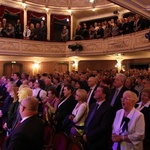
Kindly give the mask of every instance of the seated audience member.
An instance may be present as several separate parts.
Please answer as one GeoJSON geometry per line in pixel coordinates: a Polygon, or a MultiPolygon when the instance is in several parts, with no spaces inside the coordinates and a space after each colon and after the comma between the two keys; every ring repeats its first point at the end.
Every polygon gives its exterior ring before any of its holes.
{"type": "Polygon", "coordinates": [[[2,118],[2,125],[0,125],[1,128],[3,125],[3,123],[5,123],[7,119],[8,113],[9,108],[13,101],[13,97],[11,95],[13,88],[14,87],[17,85],[13,82],[15,81],[10,81],[12,82],[9,82],[6,86],[8,94],[7,95],[6,99],[5,99],[3,104],[0,109],[0,118],[2,118]]]}
{"type": "Polygon", "coordinates": [[[34,34],[35,28],[33,23],[31,23],[30,26],[31,33],[30,38],[30,40],[34,40],[34,34]]]}
{"type": "Polygon", "coordinates": [[[32,96],[36,97],[39,101],[39,116],[42,117],[43,113],[43,107],[42,100],[45,99],[46,99],[47,93],[45,90],[42,89],[45,89],[45,84],[43,80],[36,80],[34,83],[34,89],[31,91],[33,91],[32,95],[33,94],[32,96]]]}
{"type": "Polygon", "coordinates": [[[49,124],[50,122],[51,114],[55,114],[55,113],[57,109],[57,107],[60,102],[60,100],[56,97],[57,91],[53,88],[51,88],[48,92],[48,97],[46,99],[42,100],[42,101],[44,105],[44,118],[49,124]]]}
{"type": "Polygon", "coordinates": [[[20,21],[20,19],[18,19],[16,24],[15,27],[15,38],[21,39],[22,37],[22,25],[20,21]]]}
{"type": "MultiPolygon", "coordinates": [[[[29,96],[32,96],[32,91],[29,87],[22,85],[19,87],[18,94],[18,99],[19,105],[22,101],[23,100],[29,96]]],[[[16,115],[14,120],[13,121],[11,130],[13,130],[18,122],[21,121],[21,117],[19,111],[19,107],[17,107],[16,110],[16,115]]]]}
{"type": "Polygon", "coordinates": [[[41,30],[40,23],[36,23],[36,25],[34,31],[34,40],[41,40],[41,30]]]}
{"type": "Polygon", "coordinates": [[[111,136],[112,128],[112,124],[115,116],[115,112],[108,102],[107,101],[106,96],[107,98],[109,94],[109,90],[107,87],[103,86],[99,86],[94,93],[94,98],[95,98],[97,102],[92,104],[92,106],[91,106],[87,117],[85,121],[84,130],[83,139],[85,142],[85,144],[88,149],[89,150],[109,150],[111,146],[110,145],[111,136]]]}
{"type": "Polygon", "coordinates": [[[20,106],[19,111],[22,119],[20,123],[11,133],[9,137],[8,137],[3,145],[3,150],[41,150],[43,145],[43,140],[44,126],[43,122],[38,116],[38,107],[39,103],[37,99],[34,97],[27,97],[27,98],[23,100],[20,104],[20,106]]]}
{"type": "Polygon", "coordinates": [[[31,30],[29,29],[29,25],[26,25],[26,28],[23,33],[23,38],[28,40],[29,39],[31,34],[31,30]]]}
{"type": "Polygon", "coordinates": [[[72,85],[68,84],[69,85],[64,85],[64,91],[63,89],[64,96],[62,100],[58,105],[57,109],[55,113],[52,117],[53,125],[57,128],[55,129],[59,131],[60,130],[61,130],[63,122],[66,117],[67,116],[72,113],[72,111],[74,108],[77,102],[75,100],[73,95],[74,87],[73,89],[72,85]]]}
{"type": "Polygon", "coordinates": [[[19,106],[18,98],[17,93],[18,95],[18,88],[14,83],[14,86],[13,86],[11,91],[10,94],[13,99],[13,101],[11,105],[9,106],[7,118],[5,121],[4,126],[3,124],[3,129],[6,130],[7,130],[7,132],[6,136],[8,136],[10,133],[12,129],[14,122],[16,119],[18,106],[19,106]]]}
{"type": "Polygon", "coordinates": [[[94,38],[94,28],[92,24],[91,23],[89,30],[89,38],[92,39],[94,38]]]}
{"type": "Polygon", "coordinates": [[[47,26],[46,26],[44,21],[42,21],[40,22],[41,28],[41,39],[42,41],[46,41],[47,37],[47,26]]]}
{"type": "Polygon", "coordinates": [[[128,89],[129,90],[133,92],[138,96],[139,92],[134,89],[134,78],[132,77],[127,77],[125,83],[125,85],[128,89]]]}
{"type": "Polygon", "coordinates": [[[140,17],[140,15],[136,14],[135,13],[135,18],[133,26],[135,32],[136,32],[141,30],[141,21],[142,21],[140,17]]]}
{"type": "Polygon", "coordinates": [[[132,149],[137,150],[143,150],[143,142],[145,131],[145,123],[143,114],[139,111],[134,108],[135,105],[138,99],[135,93],[131,91],[126,91],[123,93],[122,102],[122,108],[124,108],[117,111],[113,125],[112,137],[112,141],[114,142],[113,146],[113,150],[118,150],[119,148],[124,150],[128,150],[132,149]]]}
{"type": "Polygon", "coordinates": [[[89,38],[89,33],[86,23],[83,24],[82,35],[84,40],[88,40],[89,38]]]}
{"type": "Polygon", "coordinates": [[[8,27],[6,29],[6,37],[13,38],[15,37],[14,26],[10,23],[8,23],[8,27]]]}
{"type": "Polygon", "coordinates": [[[8,27],[8,24],[6,18],[3,18],[2,21],[2,31],[1,32],[3,37],[7,37],[6,31],[8,27]]]}
{"type": "Polygon", "coordinates": [[[6,86],[7,84],[7,77],[6,76],[2,76],[0,80],[0,84],[1,82],[0,87],[0,102],[4,102],[4,101],[6,98],[8,94],[6,86]]]}
{"type": "Polygon", "coordinates": [[[104,34],[104,30],[101,25],[100,23],[98,27],[100,28],[98,28],[96,38],[103,38],[104,34]]]}
{"type": "Polygon", "coordinates": [[[119,28],[115,22],[113,27],[112,25],[111,34],[113,37],[119,35],[119,28]]]}
{"type": "Polygon", "coordinates": [[[107,23],[105,24],[106,26],[104,30],[104,38],[103,36],[104,39],[110,37],[111,35],[111,28],[109,24],[107,23]]]}
{"type": "Polygon", "coordinates": [[[82,28],[80,24],[79,24],[76,30],[76,31],[75,35],[74,40],[82,40],[83,39],[82,32],[83,34],[82,29],[82,28]]]}
{"type": "Polygon", "coordinates": [[[67,116],[65,120],[67,121],[65,122],[64,120],[64,129],[69,135],[70,133],[70,137],[75,140],[77,136],[78,137],[81,137],[83,133],[84,127],[84,122],[87,116],[89,108],[88,107],[87,102],[86,104],[87,98],[87,92],[83,89],[78,89],[76,92],[75,96],[75,100],[77,100],[77,102],[78,102],[73,110],[71,115],[67,116]]]}
{"type": "Polygon", "coordinates": [[[143,113],[145,120],[145,137],[143,143],[144,149],[142,150],[149,150],[150,148],[150,86],[149,88],[145,88],[142,90],[141,97],[141,102],[137,103],[136,105],[136,109],[143,113]]]}
{"type": "Polygon", "coordinates": [[[21,76],[19,72],[15,72],[14,74],[13,72],[13,79],[18,87],[20,87],[21,83],[22,85],[21,79],[20,81],[21,76]]]}
{"type": "Polygon", "coordinates": [[[61,31],[61,36],[62,42],[66,42],[68,40],[69,36],[69,29],[68,31],[67,26],[63,26],[62,33],[61,31]]]}

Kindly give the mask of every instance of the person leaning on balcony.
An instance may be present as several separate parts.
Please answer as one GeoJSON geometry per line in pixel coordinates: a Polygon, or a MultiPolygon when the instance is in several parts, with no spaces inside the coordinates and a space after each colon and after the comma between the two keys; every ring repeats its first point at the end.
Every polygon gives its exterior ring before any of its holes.
{"type": "Polygon", "coordinates": [[[26,25],[26,28],[23,33],[23,38],[28,40],[29,39],[31,34],[31,30],[29,29],[29,25],[26,25]]]}
{"type": "Polygon", "coordinates": [[[68,31],[67,26],[63,26],[62,33],[61,31],[61,36],[62,42],[66,42],[68,40],[68,36],[69,30],[68,31]]]}

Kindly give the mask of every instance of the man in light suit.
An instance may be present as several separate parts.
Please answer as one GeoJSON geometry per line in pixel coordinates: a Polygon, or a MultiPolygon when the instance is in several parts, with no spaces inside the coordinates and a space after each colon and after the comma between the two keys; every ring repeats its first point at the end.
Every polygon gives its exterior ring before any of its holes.
{"type": "Polygon", "coordinates": [[[42,149],[43,141],[44,125],[42,120],[37,116],[38,112],[38,101],[35,97],[29,96],[20,103],[20,112],[22,119],[20,123],[11,133],[9,137],[8,137],[3,145],[2,150],[40,150],[42,149]]]}
{"type": "Polygon", "coordinates": [[[115,112],[108,102],[107,103],[106,97],[107,97],[109,93],[109,89],[106,87],[104,86],[100,86],[95,90],[94,94],[94,98],[95,98],[97,102],[92,104],[90,109],[89,113],[85,122],[84,132],[83,139],[85,142],[85,148],[87,148],[89,150],[108,150],[111,148],[110,144],[112,128],[112,124],[115,116],[115,112]],[[97,105],[97,109],[96,107],[97,105]]]}

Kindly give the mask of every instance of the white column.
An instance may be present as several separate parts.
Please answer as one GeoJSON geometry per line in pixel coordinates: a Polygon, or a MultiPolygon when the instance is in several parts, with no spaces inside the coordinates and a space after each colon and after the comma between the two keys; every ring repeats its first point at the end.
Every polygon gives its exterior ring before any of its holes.
{"type": "Polygon", "coordinates": [[[47,18],[47,40],[50,40],[50,34],[51,24],[50,20],[51,22],[50,16],[51,14],[49,8],[44,9],[46,10],[47,18]]]}
{"type": "Polygon", "coordinates": [[[71,14],[71,22],[70,27],[71,25],[70,30],[70,40],[74,39],[73,38],[73,14],[71,14]]]}
{"type": "Polygon", "coordinates": [[[27,5],[24,5],[24,29],[26,29],[27,21],[27,5]]]}

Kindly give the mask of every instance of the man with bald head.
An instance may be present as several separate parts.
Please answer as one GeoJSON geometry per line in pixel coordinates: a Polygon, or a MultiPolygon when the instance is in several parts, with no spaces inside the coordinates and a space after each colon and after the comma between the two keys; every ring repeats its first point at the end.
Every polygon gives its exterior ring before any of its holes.
{"type": "Polygon", "coordinates": [[[97,81],[96,77],[89,77],[88,81],[88,85],[90,89],[89,93],[88,91],[88,96],[87,103],[90,108],[91,104],[96,102],[95,98],[94,97],[94,92],[97,88],[98,84],[98,79],[97,81]]]}
{"type": "Polygon", "coordinates": [[[20,106],[19,111],[22,119],[19,125],[12,131],[10,135],[5,142],[3,146],[2,150],[41,150],[42,148],[43,140],[44,126],[43,122],[38,116],[38,107],[39,103],[37,99],[35,97],[31,96],[30,96],[20,102],[20,106]]]}

